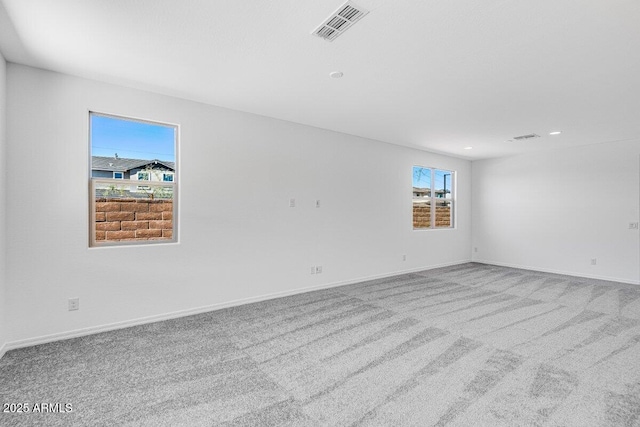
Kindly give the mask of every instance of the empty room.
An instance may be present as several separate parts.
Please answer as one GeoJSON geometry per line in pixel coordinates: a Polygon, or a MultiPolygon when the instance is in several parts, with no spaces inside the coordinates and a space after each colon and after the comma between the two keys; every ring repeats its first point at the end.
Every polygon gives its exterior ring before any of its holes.
{"type": "Polygon", "coordinates": [[[208,1],[0,0],[0,426],[35,426],[640,426],[640,2],[633,0],[478,1],[386,0],[208,1]]]}

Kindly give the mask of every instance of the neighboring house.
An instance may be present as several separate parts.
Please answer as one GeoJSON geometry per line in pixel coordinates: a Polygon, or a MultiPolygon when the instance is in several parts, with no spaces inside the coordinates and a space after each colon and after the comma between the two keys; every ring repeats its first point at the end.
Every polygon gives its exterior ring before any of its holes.
{"type": "Polygon", "coordinates": [[[430,188],[425,188],[413,187],[413,198],[421,198],[430,197],[430,192],[431,192],[430,188]]]}
{"type": "Polygon", "coordinates": [[[107,178],[146,181],[155,181],[174,182],[175,163],[156,159],[152,160],[121,158],[117,156],[112,157],[92,156],[91,178],[107,178]]]}
{"type": "MultiPolygon", "coordinates": [[[[413,199],[417,199],[426,198],[430,197],[431,192],[430,188],[425,188],[413,187],[413,199]]],[[[450,190],[446,190],[440,189],[442,190],[435,190],[435,197],[438,198],[445,198],[445,195],[450,193],[450,190]]]]}
{"type": "Polygon", "coordinates": [[[446,194],[448,194],[451,192],[448,190],[440,189],[442,190],[435,190],[435,197],[438,198],[446,198],[446,194]]]}

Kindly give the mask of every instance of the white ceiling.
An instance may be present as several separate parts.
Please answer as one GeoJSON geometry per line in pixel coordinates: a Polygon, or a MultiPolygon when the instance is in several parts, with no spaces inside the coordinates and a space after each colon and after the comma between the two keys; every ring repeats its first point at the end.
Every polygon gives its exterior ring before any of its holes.
{"type": "Polygon", "coordinates": [[[640,138],[640,0],[353,0],[371,12],[332,43],[310,35],[344,0],[134,0],[0,0],[0,49],[8,61],[149,90],[392,143],[474,159],[493,157],[543,149],[640,138]],[[505,142],[516,135],[537,133],[542,137],[528,142],[505,142]],[[330,78],[328,73],[338,70],[345,74],[341,79],[330,78]],[[562,135],[548,136],[553,130],[562,130],[562,135]]]}

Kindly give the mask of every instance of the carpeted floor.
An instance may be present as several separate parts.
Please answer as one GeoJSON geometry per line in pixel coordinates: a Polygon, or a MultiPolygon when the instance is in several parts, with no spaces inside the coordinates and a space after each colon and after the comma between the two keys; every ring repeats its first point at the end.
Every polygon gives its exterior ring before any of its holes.
{"type": "Polygon", "coordinates": [[[165,426],[568,426],[640,426],[640,288],[636,286],[477,264],[467,264],[308,293],[184,318],[11,351],[0,360],[0,402],[5,403],[49,403],[72,404],[72,413],[0,414],[0,425],[165,426]]]}

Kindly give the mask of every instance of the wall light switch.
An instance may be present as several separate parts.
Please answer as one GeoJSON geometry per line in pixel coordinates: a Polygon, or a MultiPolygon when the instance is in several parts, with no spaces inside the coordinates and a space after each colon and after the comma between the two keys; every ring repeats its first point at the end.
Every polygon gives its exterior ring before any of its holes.
{"type": "Polygon", "coordinates": [[[68,310],[71,311],[79,310],[79,298],[72,298],[68,300],[68,310]]]}
{"type": "Polygon", "coordinates": [[[639,227],[639,223],[637,222],[630,222],[629,225],[629,229],[636,229],[636,231],[639,227]]]}

